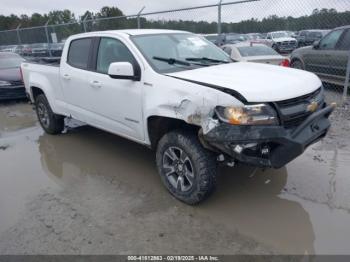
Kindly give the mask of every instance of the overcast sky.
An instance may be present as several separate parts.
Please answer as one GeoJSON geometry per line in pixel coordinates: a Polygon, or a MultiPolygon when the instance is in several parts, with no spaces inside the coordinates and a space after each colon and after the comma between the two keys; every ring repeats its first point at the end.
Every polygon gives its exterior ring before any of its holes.
{"type": "MultiPolygon", "coordinates": [[[[144,5],[146,8],[144,12],[148,12],[195,6],[199,5],[214,4],[218,2],[217,0],[147,0],[60,0],[56,1],[52,0],[1,0],[1,6],[0,13],[6,15],[13,13],[17,15],[24,14],[30,15],[35,12],[40,13],[46,13],[55,9],[69,9],[73,11],[77,17],[82,14],[87,10],[97,12],[102,6],[116,6],[122,10],[125,14],[136,14],[144,5]]],[[[282,16],[286,16],[290,15],[296,17],[303,15],[310,14],[314,8],[334,8],[339,11],[350,10],[350,0],[261,0],[259,2],[228,6],[223,7],[223,21],[229,21],[236,22],[243,19],[258,18],[260,19],[269,15],[276,14],[282,16]]],[[[153,16],[150,18],[157,19],[176,19],[203,20],[212,21],[217,19],[217,8],[209,8],[207,9],[153,16]]],[[[223,0],[223,2],[232,2],[229,0],[223,0]]]]}

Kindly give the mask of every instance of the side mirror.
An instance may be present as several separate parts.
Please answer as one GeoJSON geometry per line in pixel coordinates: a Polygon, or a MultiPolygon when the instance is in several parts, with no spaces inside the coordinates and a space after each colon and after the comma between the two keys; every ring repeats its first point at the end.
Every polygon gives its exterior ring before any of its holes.
{"type": "Polygon", "coordinates": [[[135,74],[135,71],[133,65],[129,62],[113,62],[115,63],[111,63],[108,70],[108,74],[111,78],[116,79],[121,79],[128,80],[139,81],[140,80],[140,76],[137,74],[135,74]]]}
{"type": "Polygon", "coordinates": [[[313,48],[315,49],[319,49],[320,45],[320,41],[315,41],[313,44],[313,48]]]}

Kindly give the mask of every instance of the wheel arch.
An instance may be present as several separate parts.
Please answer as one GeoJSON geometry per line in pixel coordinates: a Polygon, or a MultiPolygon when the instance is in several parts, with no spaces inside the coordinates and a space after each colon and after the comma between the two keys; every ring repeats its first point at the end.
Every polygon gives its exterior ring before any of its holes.
{"type": "Polygon", "coordinates": [[[167,133],[174,130],[181,129],[190,130],[198,133],[201,127],[196,125],[190,124],[181,119],[175,118],[156,115],[152,115],[147,118],[147,131],[150,144],[151,148],[154,149],[156,148],[160,139],[167,133]]]}

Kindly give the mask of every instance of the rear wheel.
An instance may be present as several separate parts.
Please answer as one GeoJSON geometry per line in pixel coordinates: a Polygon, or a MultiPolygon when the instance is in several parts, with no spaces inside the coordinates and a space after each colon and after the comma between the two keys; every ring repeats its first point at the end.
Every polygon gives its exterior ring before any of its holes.
{"type": "Polygon", "coordinates": [[[204,148],[199,141],[197,136],[195,133],[180,131],[173,131],[163,136],[158,145],[157,148],[156,158],[158,170],[163,183],[171,194],[176,198],[185,203],[192,205],[196,204],[204,200],[214,191],[216,184],[217,169],[216,158],[214,154],[204,148]]]}
{"type": "Polygon", "coordinates": [[[62,132],[64,128],[64,117],[53,113],[53,112],[45,95],[41,94],[42,95],[38,95],[35,101],[36,107],[36,111],[38,118],[40,124],[45,131],[46,133],[54,135],[62,132]]]}
{"type": "Polygon", "coordinates": [[[292,60],[291,67],[297,69],[304,70],[304,66],[302,62],[299,60],[294,60],[293,62],[292,60]]]}

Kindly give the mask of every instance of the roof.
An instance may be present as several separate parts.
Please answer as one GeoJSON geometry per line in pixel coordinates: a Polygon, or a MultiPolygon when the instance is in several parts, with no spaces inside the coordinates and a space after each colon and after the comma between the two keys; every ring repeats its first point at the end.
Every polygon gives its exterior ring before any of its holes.
{"type": "Polygon", "coordinates": [[[264,46],[268,47],[267,46],[261,43],[256,43],[252,42],[254,43],[248,42],[240,42],[242,43],[231,44],[227,44],[223,46],[238,47],[243,47],[258,46],[264,46]]]}
{"type": "Polygon", "coordinates": [[[179,33],[188,33],[190,32],[176,30],[172,30],[154,29],[124,29],[122,30],[115,30],[101,31],[97,31],[79,34],[80,35],[89,35],[108,34],[125,34],[134,36],[137,35],[143,35],[160,34],[179,33]]]}

